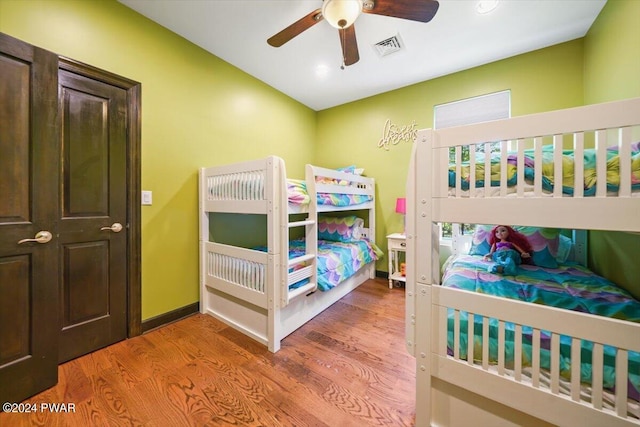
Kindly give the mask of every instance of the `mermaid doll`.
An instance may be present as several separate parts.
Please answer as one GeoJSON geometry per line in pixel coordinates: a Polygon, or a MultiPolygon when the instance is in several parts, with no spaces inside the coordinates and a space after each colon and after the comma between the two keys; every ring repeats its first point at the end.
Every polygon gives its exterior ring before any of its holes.
{"type": "Polygon", "coordinates": [[[526,237],[509,226],[497,225],[491,231],[491,236],[489,242],[491,246],[490,252],[484,256],[485,261],[491,259],[494,263],[487,268],[489,272],[502,274],[515,275],[517,270],[517,266],[522,263],[522,259],[527,259],[531,258],[531,247],[526,237]]]}

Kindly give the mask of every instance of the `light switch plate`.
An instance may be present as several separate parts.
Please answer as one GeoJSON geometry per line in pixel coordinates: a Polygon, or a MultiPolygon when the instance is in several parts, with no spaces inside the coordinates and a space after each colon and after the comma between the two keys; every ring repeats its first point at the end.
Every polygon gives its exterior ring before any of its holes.
{"type": "Polygon", "coordinates": [[[141,192],[142,196],[142,205],[152,205],[152,191],[143,191],[141,192]]]}

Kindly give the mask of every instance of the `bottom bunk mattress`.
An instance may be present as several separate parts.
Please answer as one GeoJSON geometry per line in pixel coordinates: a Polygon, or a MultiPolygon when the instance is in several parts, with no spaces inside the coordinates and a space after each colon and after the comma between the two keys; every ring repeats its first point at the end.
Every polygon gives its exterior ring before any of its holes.
{"type": "MultiPolygon", "coordinates": [[[[576,263],[566,263],[552,269],[531,265],[519,265],[515,275],[505,275],[488,272],[491,263],[476,255],[458,255],[450,258],[445,265],[442,286],[480,293],[633,322],[640,322],[640,301],[635,300],[628,292],[576,263]]],[[[628,397],[640,401],[640,354],[630,351],[628,357],[629,387],[628,397]]],[[[613,389],[615,382],[615,350],[604,345],[604,359],[603,388],[613,389]]],[[[566,379],[570,379],[571,367],[571,338],[562,336],[560,340],[560,376],[566,379]]],[[[592,369],[591,364],[593,343],[582,340],[581,348],[581,383],[590,384],[592,369]]],[[[522,325],[522,367],[531,366],[533,328],[522,325]]],[[[498,320],[489,318],[489,359],[492,364],[498,361],[498,320]]],[[[505,323],[505,363],[513,366],[514,354],[514,323],[505,323]]],[[[482,337],[483,319],[479,316],[474,316],[474,329],[473,355],[475,360],[482,353],[483,341],[482,337]]],[[[541,330],[540,349],[540,367],[546,369],[550,368],[550,336],[541,330]]],[[[467,359],[467,314],[460,312],[460,358],[467,359]]],[[[447,338],[450,355],[454,340],[454,310],[449,309],[447,338]]]]}
{"type": "MultiPolygon", "coordinates": [[[[372,242],[366,239],[361,239],[348,242],[338,242],[323,240],[318,240],[317,257],[318,289],[326,292],[352,276],[363,267],[369,263],[378,260],[383,254],[381,250],[372,242]]],[[[290,259],[304,255],[306,248],[304,240],[295,240],[290,242],[289,253],[290,259]]],[[[297,287],[303,284],[297,283],[291,287],[297,287]]]]}
{"type": "MultiPolygon", "coordinates": [[[[352,276],[366,265],[381,258],[384,254],[375,244],[367,239],[360,239],[347,242],[340,242],[324,240],[318,240],[317,261],[318,290],[328,291],[352,276]]],[[[306,251],[306,244],[304,239],[289,241],[289,260],[305,255],[306,251]]],[[[306,278],[290,285],[288,289],[295,289],[305,285],[310,281],[306,278]]],[[[308,263],[303,263],[291,268],[289,272],[306,267],[308,263]]],[[[267,246],[261,246],[253,249],[267,252],[267,246]]]]}

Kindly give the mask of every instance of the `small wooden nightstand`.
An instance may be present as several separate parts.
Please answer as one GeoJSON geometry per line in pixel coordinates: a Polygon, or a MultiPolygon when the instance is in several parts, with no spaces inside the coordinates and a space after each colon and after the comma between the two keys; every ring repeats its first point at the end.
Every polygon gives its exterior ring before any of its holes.
{"type": "Polygon", "coordinates": [[[388,242],[388,255],[389,263],[388,267],[389,271],[389,288],[392,289],[394,280],[395,281],[406,283],[406,276],[401,273],[399,266],[399,252],[406,252],[406,235],[399,233],[394,233],[387,236],[388,242]]]}

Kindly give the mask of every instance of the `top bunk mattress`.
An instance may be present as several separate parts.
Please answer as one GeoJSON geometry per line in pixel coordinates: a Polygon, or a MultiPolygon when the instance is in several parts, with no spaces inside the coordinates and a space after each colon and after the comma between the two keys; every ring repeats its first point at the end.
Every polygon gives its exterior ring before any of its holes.
{"type": "MultiPolygon", "coordinates": [[[[373,196],[360,194],[332,193],[325,193],[317,192],[317,203],[319,207],[348,207],[362,205],[373,200],[373,196]]],[[[307,190],[306,182],[304,180],[292,179],[287,179],[287,190],[289,206],[292,211],[303,211],[309,204],[310,200],[310,196],[307,190]]]]}
{"type": "MultiPolygon", "coordinates": [[[[554,155],[554,146],[546,145],[540,149],[541,175],[541,186],[543,194],[553,194],[557,183],[561,183],[561,194],[568,196],[575,195],[575,170],[577,153],[573,150],[563,150],[560,158],[562,175],[560,180],[555,179],[556,169],[555,162],[559,160],[554,155]]],[[[486,184],[486,155],[482,153],[475,153],[475,188],[478,193],[491,197],[498,194],[502,179],[501,167],[502,155],[498,152],[494,152],[489,155],[490,183],[486,184]]],[[[582,194],[587,197],[596,195],[597,185],[597,158],[598,154],[596,149],[585,149],[582,151],[583,179],[582,194]]],[[[616,146],[606,148],[606,190],[608,195],[616,195],[620,190],[620,149],[616,146]]],[[[471,175],[471,160],[465,160],[460,163],[459,170],[454,162],[450,162],[448,170],[448,184],[451,189],[450,195],[455,194],[458,169],[460,178],[460,189],[466,194],[470,187],[471,175]]],[[[523,171],[521,175],[524,179],[523,186],[525,193],[533,193],[536,176],[536,154],[534,149],[524,150],[522,167],[523,171]]],[[[634,196],[640,195],[640,142],[636,142],[631,145],[630,159],[631,163],[631,191],[634,196]]],[[[518,152],[508,152],[506,156],[506,164],[505,181],[509,189],[507,193],[515,192],[519,177],[518,168],[518,152]]]]}

